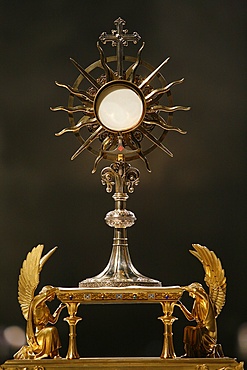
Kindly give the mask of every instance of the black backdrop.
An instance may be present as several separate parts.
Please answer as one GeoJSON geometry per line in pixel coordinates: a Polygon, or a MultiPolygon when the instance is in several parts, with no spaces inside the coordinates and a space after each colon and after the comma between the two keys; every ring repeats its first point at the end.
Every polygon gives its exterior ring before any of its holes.
{"type": "MultiPolygon", "coordinates": [[[[187,284],[193,281],[203,282],[204,275],[201,265],[188,251],[192,243],[199,243],[213,249],[221,259],[228,279],[227,302],[219,318],[219,339],[227,356],[238,356],[237,341],[238,328],[246,322],[246,209],[246,130],[245,113],[246,91],[245,51],[246,26],[245,21],[246,3],[242,1],[199,1],[191,0],[117,1],[38,0],[15,2],[2,1],[0,7],[1,72],[0,161],[1,180],[0,203],[1,256],[0,275],[1,287],[0,324],[1,330],[10,325],[26,326],[17,301],[17,285],[19,270],[28,251],[39,243],[45,243],[45,253],[55,245],[60,247],[42,271],[40,286],[47,284],[58,286],[76,286],[80,280],[97,274],[106,266],[111,249],[112,230],[104,224],[103,215],[113,207],[113,201],[100,183],[99,171],[94,175],[90,175],[94,157],[86,151],[72,163],[69,158],[79,145],[72,134],[57,139],[53,134],[67,125],[66,113],[52,113],[48,107],[67,103],[67,93],[53,84],[55,80],[71,84],[78,74],[68,58],[73,56],[84,68],[99,58],[95,42],[102,31],[111,31],[115,19],[120,16],[126,20],[130,32],[137,31],[146,43],[142,58],[156,66],[169,55],[172,59],[162,71],[169,81],[185,76],[185,84],[173,89],[176,104],[191,105],[192,111],[176,113],[173,124],[188,130],[186,137],[173,132],[167,136],[166,144],[175,155],[172,160],[158,149],[149,156],[153,174],[148,174],[141,162],[135,163],[141,170],[141,182],[129,200],[128,208],[134,211],[138,219],[136,225],[129,231],[130,251],[135,267],[146,275],[161,280],[164,285],[187,284]]],[[[162,342],[162,323],[155,319],[162,313],[159,305],[127,306],[89,306],[80,308],[79,313],[84,319],[78,325],[78,348],[81,356],[160,356],[162,342]]],[[[176,309],[175,314],[180,320],[174,324],[174,342],[177,355],[183,354],[182,333],[185,320],[176,309]]],[[[61,319],[58,325],[63,345],[62,355],[67,347],[68,327],[61,319]]],[[[0,351],[1,361],[12,355],[15,349],[0,351]]],[[[108,47],[108,52],[115,52],[108,47]]]]}

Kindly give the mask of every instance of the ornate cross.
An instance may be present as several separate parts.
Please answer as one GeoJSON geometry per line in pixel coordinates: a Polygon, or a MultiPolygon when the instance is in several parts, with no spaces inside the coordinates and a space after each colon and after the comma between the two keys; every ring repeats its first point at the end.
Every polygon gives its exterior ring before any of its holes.
{"type": "Polygon", "coordinates": [[[123,46],[128,46],[128,42],[132,42],[135,44],[141,39],[140,35],[136,32],[133,32],[133,34],[127,34],[128,30],[126,28],[124,31],[123,26],[127,23],[120,17],[113,22],[116,26],[116,30],[111,30],[112,34],[108,34],[104,32],[100,35],[99,40],[104,44],[108,43],[106,42],[111,42],[112,46],[116,46],[117,66],[117,71],[119,78],[123,77],[123,61],[124,55],[123,50],[123,46]]]}

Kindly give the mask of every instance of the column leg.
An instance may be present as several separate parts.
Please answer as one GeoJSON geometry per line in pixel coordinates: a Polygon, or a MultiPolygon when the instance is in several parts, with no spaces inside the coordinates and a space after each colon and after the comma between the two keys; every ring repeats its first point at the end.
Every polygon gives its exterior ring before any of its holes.
{"type": "Polygon", "coordinates": [[[168,301],[162,302],[161,303],[164,315],[158,318],[163,322],[164,326],[164,339],[162,352],[160,357],[164,359],[171,358],[175,358],[176,356],[174,351],[173,340],[172,324],[177,318],[173,316],[172,315],[175,302],[168,301]]]}
{"type": "Polygon", "coordinates": [[[76,330],[76,326],[77,322],[81,320],[81,318],[76,316],[77,311],[79,304],[80,303],[70,302],[66,302],[67,308],[68,309],[69,317],[64,318],[64,320],[68,322],[69,326],[69,342],[68,349],[66,357],[68,359],[75,359],[80,358],[80,357],[77,350],[76,335],[77,337],[76,330]]]}

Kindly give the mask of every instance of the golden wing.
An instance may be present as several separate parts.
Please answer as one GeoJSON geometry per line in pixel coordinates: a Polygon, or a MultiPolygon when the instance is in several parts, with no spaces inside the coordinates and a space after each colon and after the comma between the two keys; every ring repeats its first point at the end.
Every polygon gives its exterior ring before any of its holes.
{"type": "Polygon", "coordinates": [[[220,259],[216,256],[214,252],[209,250],[207,247],[196,244],[192,244],[195,250],[189,250],[203,265],[205,272],[205,276],[204,280],[209,288],[209,296],[215,307],[216,313],[216,317],[219,315],[225,303],[226,291],[226,279],[224,270],[222,267],[220,259]]]}
{"type": "Polygon", "coordinates": [[[29,308],[32,300],[34,296],[34,293],[39,283],[39,275],[42,268],[44,264],[54,252],[57,247],[54,248],[49,252],[42,258],[41,257],[43,251],[44,245],[39,245],[31,250],[33,251],[28,253],[26,258],[24,261],[20,272],[18,284],[18,300],[20,304],[23,315],[26,320],[28,319],[29,308]]]}

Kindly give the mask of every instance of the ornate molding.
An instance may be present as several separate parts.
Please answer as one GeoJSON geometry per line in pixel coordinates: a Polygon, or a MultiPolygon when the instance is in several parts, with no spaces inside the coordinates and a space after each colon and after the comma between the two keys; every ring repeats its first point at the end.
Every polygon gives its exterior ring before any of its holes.
{"type": "Polygon", "coordinates": [[[118,228],[125,228],[130,227],[135,224],[136,219],[135,214],[132,212],[125,209],[121,210],[119,209],[115,209],[115,210],[108,212],[105,218],[106,224],[111,227],[118,228]]]}
{"type": "Polygon", "coordinates": [[[102,303],[102,301],[111,303],[131,302],[146,303],[159,303],[163,301],[170,301],[175,302],[181,298],[183,291],[182,287],[176,287],[160,288],[160,292],[156,289],[141,288],[125,288],[123,291],[123,288],[106,289],[98,288],[100,289],[92,288],[81,288],[77,289],[57,288],[57,298],[63,302],[79,302],[83,304],[88,303],[102,303]]]}

